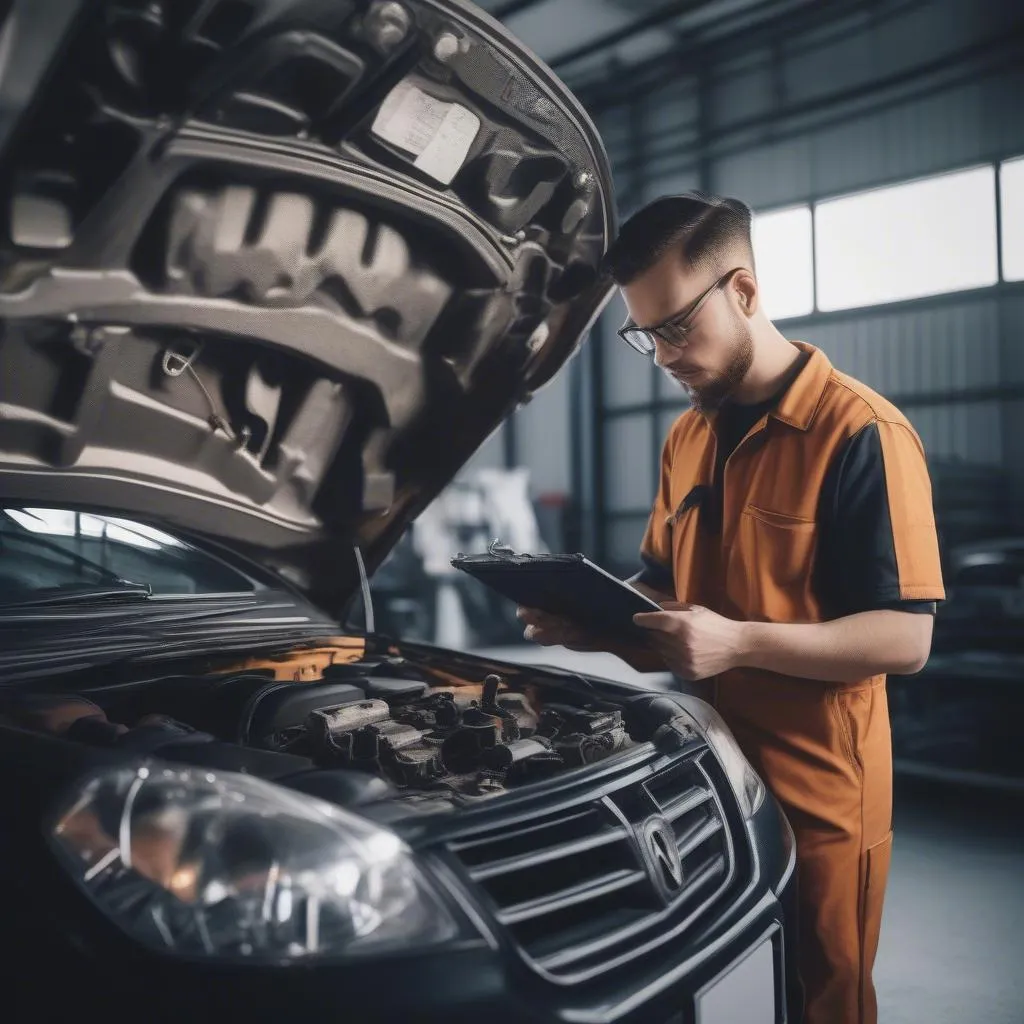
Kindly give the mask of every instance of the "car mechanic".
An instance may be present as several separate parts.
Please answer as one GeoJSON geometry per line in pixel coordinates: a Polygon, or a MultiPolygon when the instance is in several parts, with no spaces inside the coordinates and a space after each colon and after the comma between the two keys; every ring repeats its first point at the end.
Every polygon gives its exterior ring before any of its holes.
{"type": "MultiPolygon", "coordinates": [[[[934,610],[944,594],[928,471],[920,438],[897,407],[832,366],[822,350],[784,337],[765,312],[754,268],[750,209],[740,201],[695,194],[658,199],[631,217],[606,255],[604,267],[621,290],[629,316],[618,335],[678,382],[690,397],[690,408],[675,421],[664,444],[658,489],[641,549],[644,569],[632,582],[664,608],[636,618],[651,636],[648,650],[612,649],[638,670],[669,670],[684,681],[704,681],[706,697],[725,718],[748,758],[782,804],[797,835],[800,959],[806,1024],[875,1024],[878,1009],[872,978],[892,843],[892,753],[885,685],[887,674],[919,672],[930,654],[934,610]]],[[[572,624],[530,609],[519,609],[528,640],[580,650],[610,649],[572,624]]]]}

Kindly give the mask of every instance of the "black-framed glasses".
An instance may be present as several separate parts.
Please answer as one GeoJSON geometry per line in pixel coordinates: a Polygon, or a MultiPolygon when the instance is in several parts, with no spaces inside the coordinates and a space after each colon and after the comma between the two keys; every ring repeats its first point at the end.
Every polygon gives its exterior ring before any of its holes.
{"type": "Polygon", "coordinates": [[[656,348],[656,339],[660,339],[669,344],[678,347],[684,345],[693,327],[693,322],[711,295],[720,288],[736,273],[743,268],[737,266],[715,281],[693,302],[664,321],[654,326],[643,328],[639,327],[628,320],[617,332],[620,338],[635,350],[644,355],[652,355],[656,348]]]}

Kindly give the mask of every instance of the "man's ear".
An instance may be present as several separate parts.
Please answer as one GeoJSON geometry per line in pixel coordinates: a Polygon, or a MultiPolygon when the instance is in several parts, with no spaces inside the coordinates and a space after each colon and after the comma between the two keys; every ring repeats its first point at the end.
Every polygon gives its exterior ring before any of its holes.
{"type": "Polygon", "coordinates": [[[732,282],[732,286],[741,310],[747,317],[751,317],[757,312],[759,305],[759,291],[756,279],[752,273],[744,269],[735,274],[732,282]]]}

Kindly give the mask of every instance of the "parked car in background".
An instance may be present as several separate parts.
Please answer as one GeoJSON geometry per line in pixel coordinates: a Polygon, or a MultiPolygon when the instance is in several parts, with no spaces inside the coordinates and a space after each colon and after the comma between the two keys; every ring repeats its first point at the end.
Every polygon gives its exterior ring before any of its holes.
{"type": "Polygon", "coordinates": [[[932,656],[922,673],[908,679],[893,678],[889,684],[895,767],[900,773],[1005,789],[1024,790],[1024,752],[1020,746],[1018,725],[1024,712],[1024,537],[1014,536],[961,543],[946,550],[947,600],[937,610],[932,656]]]}
{"type": "Polygon", "coordinates": [[[947,600],[939,607],[934,650],[953,651],[967,648],[996,652],[1024,654],[1024,535],[976,541],[955,546],[947,553],[947,600]]]}
{"type": "Polygon", "coordinates": [[[565,365],[610,294],[596,267],[615,227],[609,170],[600,141],[576,99],[499,25],[460,0],[19,0],[0,30],[0,596],[0,873],[9,883],[1,923],[4,1022],[220,1020],[406,1022],[777,1022],[800,1017],[793,998],[794,838],[778,807],[709,705],[567,670],[516,666],[376,633],[368,579],[410,526],[504,418],[565,365]],[[353,608],[366,628],[341,625],[353,608]]]}

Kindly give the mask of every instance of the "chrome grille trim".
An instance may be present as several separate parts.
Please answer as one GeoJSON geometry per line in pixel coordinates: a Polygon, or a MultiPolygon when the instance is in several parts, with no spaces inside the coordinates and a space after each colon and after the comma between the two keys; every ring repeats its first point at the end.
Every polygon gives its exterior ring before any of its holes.
{"type": "Polygon", "coordinates": [[[652,756],[649,776],[628,773],[618,784],[583,793],[525,825],[521,820],[503,829],[500,823],[446,844],[461,873],[474,885],[488,910],[527,963],[545,978],[562,985],[582,983],[690,931],[732,887],[738,872],[737,855],[723,801],[734,799],[709,749],[703,747],[681,754],[667,764],[652,756]],[[678,891],[669,891],[659,881],[643,828],[654,820],[666,838],[673,835],[682,873],[678,891]]]}

